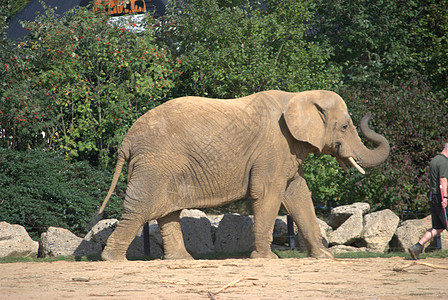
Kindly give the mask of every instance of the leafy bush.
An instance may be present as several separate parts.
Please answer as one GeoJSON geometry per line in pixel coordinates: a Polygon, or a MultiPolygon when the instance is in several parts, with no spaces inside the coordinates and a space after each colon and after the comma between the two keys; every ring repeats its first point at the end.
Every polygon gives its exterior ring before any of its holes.
{"type": "Polygon", "coordinates": [[[355,202],[366,202],[370,204],[373,210],[390,207],[393,200],[386,188],[388,180],[383,166],[367,170],[366,175],[362,175],[352,168],[347,172],[342,169],[334,157],[326,155],[310,155],[304,164],[305,178],[312,195],[316,208],[323,209],[327,209],[337,206],[351,204],[355,202]]]}
{"type": "MultiPolygon", "coordinates": [[[[63,227],[77,234],[85,233],[85,228],[93,214],[97,211],[108,190],[112,178],[112,174],[92,168],[85,162],[68,163],[62,156],[53,152],[46,152],[39,150],[22,151],[0,148],[0,185],[2,189],[0,196],[0,220],[13,224],[19,224],[25,227],[32,237],[36,238],[50,226],[63,227]]],[[[114,195],[106,209],[104,218],[118,217],[121,213],[122,199],[114,195]]],[[[121,179],[118,189],[124,190],[124,183],[121,179]]]]}
{"type": "Polygon", "coordinates": [[[135,18],[126,17],[114,24],[106,13],[96,13],[90,8],[80,7],[60,16],[56,16],[53,9],[46,8],[45,13],[34,22],[25,23],[30,32],[28,41],[20,43],[15,49],[14,54],[8,57],[1,57],[6,70],[1,74],[2,86],[0,102],[0,123],[4,131],[0,136],[0,146],[22,150],[31,148],[50,149],[63,149],[67,159],[89,160],[93,164],[107,165],[111,155],[116,149],[124,135],[137,118],[150,109],[169,98],[170,92],[179,73],[180,62],[172,58],[167,51],[158,47],[153,41],[154,31],[150,17],[138,25],[135,18]],[[137,33],[133,28],[144,25],[145,31],[137,33]]]}

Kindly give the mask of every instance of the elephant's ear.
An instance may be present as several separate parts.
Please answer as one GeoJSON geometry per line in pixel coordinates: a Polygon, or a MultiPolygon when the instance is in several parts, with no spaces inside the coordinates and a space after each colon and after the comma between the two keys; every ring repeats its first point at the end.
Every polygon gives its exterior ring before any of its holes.
{"type": "Polygon", "coordinates": [[[325,142],[325,132],[326,110],[312,96],[306,93],[301,93],[290,100],[285,112],[284,115],[287,126],[294,138],[299,141],[306,142],[316,147],[321,152],[325,142]]]}

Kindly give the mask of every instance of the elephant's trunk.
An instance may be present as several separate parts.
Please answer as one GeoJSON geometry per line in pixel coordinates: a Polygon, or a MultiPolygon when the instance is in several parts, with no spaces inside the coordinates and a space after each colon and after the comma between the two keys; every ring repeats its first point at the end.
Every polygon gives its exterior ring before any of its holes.
{"type": "Polygon", "coordinates": [[[387,158],[389,156],[390,148],[389,144],[386,138],[369,128],[368,123],[371,118],[371,114],[367,113],[361,120],[360,128],[363,135],[370,141],[374,143],[377,147],[374,149],[369,149],[362,144],[358,149],[354,149],[356,154],[355,160],[363,167],[368,168],[377,166],[384,162],[387,158]]]}

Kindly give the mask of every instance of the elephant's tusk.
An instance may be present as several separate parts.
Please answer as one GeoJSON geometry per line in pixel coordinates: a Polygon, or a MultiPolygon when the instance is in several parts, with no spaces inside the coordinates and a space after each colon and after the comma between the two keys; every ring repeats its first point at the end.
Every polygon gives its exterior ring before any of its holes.
{"type": "Polygon", "coordinates": [[[348,159],[351,164],[362,174],[365,174],[365,172],[363,168],[357,164],[353,158],[354,157],[349,157],[348,159]]]}
{"type": "Polygon", "coordinates": [[[336,158],[337,161],[344,171],[349,172],[348,168],[347,167],[343,161],[337,157],[336,158]]]}

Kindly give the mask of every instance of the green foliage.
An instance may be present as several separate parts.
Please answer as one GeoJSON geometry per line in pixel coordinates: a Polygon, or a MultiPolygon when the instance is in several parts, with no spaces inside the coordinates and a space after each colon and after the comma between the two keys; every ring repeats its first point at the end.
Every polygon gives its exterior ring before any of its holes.
{"type": "MultiPolygon", "coordinates": [[[[0,220],[13,224],[19,224],[25,227],[32,237],[36,238],[50,226],[63,227],[77,234],[85,233],[85,227],[105,196],[109,187],[112,176],[110,172],[100,171],[92,168],[85,162],[68,163],[62,156],[52,152],[45,152],[40,150],[20,151],[0,148],[0,184],[2,191],[0,195],[0,220]]],[[[121,211],[122,199],[114,195],[106,209],[106,218],[118,217],[121,211]]],[[[121,179],[118,189],[124,189],[124,183],[121,179]]]]}
{"type": "Polygon", "coordinates": [[[1,0],[5,2],[9,2],[10,6],[11,6],[10,9],[7,10],[8,18],[9,19],[13,17],[25,7],[31,0],[23,0],[21,1],[1,0]]]}
{"type": "Polygon", "coordinates": [[[419,73],[426,75],[434,88],[448,94],[447,84],[448,72],[448,17],[448,1],[430,0],[421,0],[416,2],[415,6],[419,11],[413,27],[413,38],[412,43],[414,51],[413,55],[418,63],[418,68],[419,73]]]}
{"type": "Polygon", "coordinates": [[[203,0],[193,0],[174,6],[168,19],[163,22],[161,37],[162,42],[172,47],[172,52],[176,51],[183,62],[182,66],[183,74],[178,93],[223,98],[234,98],[265,90],[274,89],[293,91],[322,88],[331,89],[339,84],[339,70],[328,63],[330,56],[330,50],[306,40],[307,28],[305,24],[310,20],[311,14],[307,7],[308,1],[289,0],[280,2],[276,1],[263,1],[264,7],[256,2],[221,1],[203,0]]]}
{"type": "Polygon", "coordinates": [[[374,210],[381,208],[390,208],[390,194],[386,189],[388,181],[384,173],[384,168],[380,167],[367,170],[367,175],[362,175],[352,168],[347,172],[342,169],[334,157],[326,155],[310,155],[304,164],[305,179],[312,194],[313,201],[318,208],[332,207],[350,204],[356,202],[368,202],[374,210]]]}
{"type": "Polygon", "coordinates": [[[79,8],[68,13],[61,17],[56,16],[53,9],[47,7],[44,14],[34,22],[25,23],[31,34],[29,41],[20,44],[15,50],[17,53],[4,62],[9,70],[1,77],[4,88],[0,102],[0,121],[6,133],[0,140],[2,146],[20,150],[39,147],[45,149],[61,148],[65,152],[67,159],[88,160],[92,163],[106,165],[126,132],[137,118],[169,97],[170,91],[179,73],[176,69],[180,63],[172,59],[167,51],[156,46],[153,40],[154,31],[149,17],[144,22],[146,31],[138,33],[131,29],[136,27],[136,20],[126,16],[117,22],[108,21],[109,16],[102,13],[94,13],[91,9],[79,8]]]}

